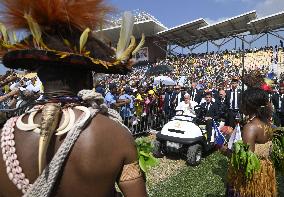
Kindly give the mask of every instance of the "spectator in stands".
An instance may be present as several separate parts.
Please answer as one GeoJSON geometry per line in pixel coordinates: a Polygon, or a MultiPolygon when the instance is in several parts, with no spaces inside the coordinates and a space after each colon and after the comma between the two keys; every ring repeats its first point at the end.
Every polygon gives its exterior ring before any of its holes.
{"type": "Polygon", "coordinates": [[[219,115],[221,120],[224,121],[227,119],[228,108],[226,102],[226,91],[224,89],[220,89],[219,92],[219,94],[217,98],[216,99],[216,103],[218,107],[219,111],[219,115]]]}
{"type": "Polygon", "coordinates": [[[226,125],[231,126],[229,127],[235,128],[236,121],[235,120],[236,116],[240,113],[239,112],[241,100],[241,91],[239,88],[238,90],[239,82],[238,78],[234,77],[231,81],[231,88],[230,90],[226,92],[226,101],[228,109],[228,117],[226,123],[226,125]]]}
{"type": "Polygon", "coordinates": [[[182,102],[184,97],[183,97],[185,93],[181,91],[181,87],[180,85],[176,85],[174,88],[174,92],[172,102],[173,107],[175,108],[180,104],[178,103],[182,102]]]}
{"type": "Polygon", "coordinates": [[[173,92],[172,87],[168,87],[165,94],[164,105],[164,109],[166,116],[167,114],[169,119],[173,117],[174,115],[174,110],[172,106],[173,94],[173,92]]]}
{"type": "Polygon", "coordinates": [[[194,101],[198,103],[200,103],[202,98],[202,91],[198,90],[197,88],[197,84],[196,82],[192,82],[190,91],[189,93],[192,101],[194,101]]]}
{"type": "Polygon", "coordinates": [[[284,126],[284,85],[283,81],[280,85],[279,89],[279,93],[274,94],[272,98],[272,102],[275,110],[275,124],[278,126],[284,126]]]}
{"type": "Polygon", "coordinates": [[[109,91],[106,95],[105,98],[105,102],[109,108],[116,109],[118,110],[119,107],[125,105],[125,104],[129,104],[131,101],[127,99],[122,99],[124,100],[118,99],[117,98],[117,88],[116,84],[110,84],[109,87],[109,91]]]}
{"type": "Polygon", "coordinates": [[[125,125],[129,126],[129,121],[132,117],[133,105],[133,100],[131,96],[131,89],[128,87],[126,87],[126,88],[122,90],[122,94],[119,96],[119,100],[128,100],[130,101],[126,103],[120,107],[120,114],[123,120],[125,125]]]}

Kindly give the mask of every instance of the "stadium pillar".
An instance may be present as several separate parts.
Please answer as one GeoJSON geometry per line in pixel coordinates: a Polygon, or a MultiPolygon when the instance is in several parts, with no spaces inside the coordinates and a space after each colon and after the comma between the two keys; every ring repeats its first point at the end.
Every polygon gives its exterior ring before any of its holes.
{"type": "Polygon", "coordinates": [[[207,55],[209,51],[209,41],[207,41],[207,55]]]}
{"type": "Polygon", "coordinates": [[[235,37],[235,45],[234,50],[238,49],[237,48],[237,37],[235,37]]]}
{"type": "Polygon", "coordinates": [[[167,58],[171,53],[171,44],[168,45],[167,58]]]}
{"type": "Polygon", "coordinates": [[[269,47],[269,35],[270,34],[266,33],[267,37],[267,42],[266,46],[269,47]]]}
{"type": "Polygon", "coordinates": [[[284,40],[284,37],[279,34],[276,32],[270,31],[272,32],[269,32],[267,33],[275,37],[281,39],[279,40],[284,40]]]}
{"type": "MultiPolygon", "coordinates": [[[[242,36],[242,40],[241,38],[242,42],[242,79],[244,77],[245,69],[245,55],[244,42],[245,36],[242,36]]],[[[242,95],[244,91],[244,84],[242,81],[242,95]]],[[[242,121],[244,121],[244,118],[242,113],[241,116],[242,121]]]]}

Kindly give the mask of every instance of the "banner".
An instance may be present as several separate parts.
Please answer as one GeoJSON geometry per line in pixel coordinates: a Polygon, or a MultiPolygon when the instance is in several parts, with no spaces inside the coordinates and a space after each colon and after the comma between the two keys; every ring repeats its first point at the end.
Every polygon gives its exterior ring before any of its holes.
{"type": "Polygon", "coordinates": [[[240,140],[242,140],[240,126],[241,125],[237,124],[234,131],[231,136],[228,143],[228,149],[231,149],[232,151],[233,145],[233,144],[240,140]]]}
{"type": "Polygon", "coordinates": [[[149,60],[148,51],[148,47],[144,47],[140,49],[135,55],[136,62],[137,60],[138,62],[141,61],[147,61],[149,60]]]}

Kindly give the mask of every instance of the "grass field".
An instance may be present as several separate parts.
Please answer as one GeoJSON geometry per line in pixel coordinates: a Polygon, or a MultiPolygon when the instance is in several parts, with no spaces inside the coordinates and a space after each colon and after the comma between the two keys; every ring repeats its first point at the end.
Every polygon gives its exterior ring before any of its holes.
{"type": "MultiPolygon", "coordinates": [[[[227,158],[221,154],[217,152],[215,152],[204,159],[200,165],[196,167],[192,167],[188,166],[184,162],[180,160],[176,161],[163,158],[158,166],[150,170],[148,178],[148,188],[149,196],[154,197],[219,197],[225,195],[225,183],[227,167],[227,158]],[[162,175],[166,173],[166,175],[162,175]]],[[[282,197],[284,197],[284,178],[279,176],[278,175],[279,188],[281,188],[279,195],[282,197]]]]}

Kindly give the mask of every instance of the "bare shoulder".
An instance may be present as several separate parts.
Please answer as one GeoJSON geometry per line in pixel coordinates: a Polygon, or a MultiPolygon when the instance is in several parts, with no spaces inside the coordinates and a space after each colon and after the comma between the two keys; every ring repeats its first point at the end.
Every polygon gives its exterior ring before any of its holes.
{"type": "Polygon", "coordinates": [[[244,131],[248,131],[246,130],[253,131],[257,131],[260,127],[261,129],[261,124],[256,124],[251,122],[246,124],[245,123],[244,130],[244,131]]]}
{"type": "Polygon", "coordinates": [[[91,129],[94,136],[93,140],[96,140],[103,139],[104,143],[104,145],[107,144],[114,150],[117,152],[120,152],[123,156],[126,163],[132,162],[132,161],[136,160],[137,156],[136,147],[134,139],[129,130],[127,129],[117,122],[103,115],[99,114],[92,120],[92,121],[89,127],[89,129],[91,129]]]}
{"type": "Polygon", "coordinates": [[[132,136],[129,130],[128,130],[120,124],[117,122],[103,115],[99,114],[92,120],[92,121],[90,126],[92,130],[95,130],[96,132],[103,133],[105,137],[112,137],[122,138],[122,140],[128,141],[126,140],[134,141],[132,136]]]}
{"type": "Polygon", "coordinates": [[[259,131],[260,127],[259,129],[259,125],[253,123],[249,123],[245,125],[243,129],[242,136],[245,142],[246,141],[250,141],[255,139],[258,131],[259,131]]]}
{"type": "Polygon", "coordinates": [[[260,139],[262,138],[263,134],[263,132],[265,124],[262,122],[258,120],[255,120],[245,125],[242,133],[242,137],[244,142],[252,146],[251,149],[254,150],[254,144],[261,140],[260,139]]]}

